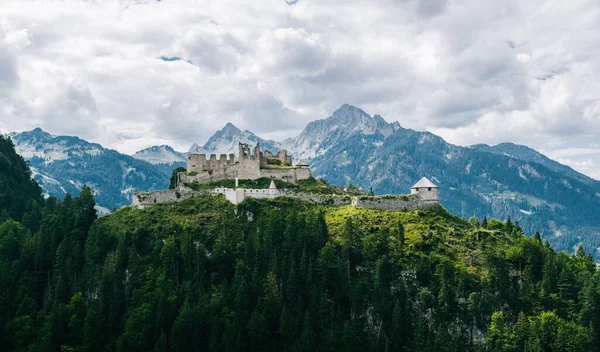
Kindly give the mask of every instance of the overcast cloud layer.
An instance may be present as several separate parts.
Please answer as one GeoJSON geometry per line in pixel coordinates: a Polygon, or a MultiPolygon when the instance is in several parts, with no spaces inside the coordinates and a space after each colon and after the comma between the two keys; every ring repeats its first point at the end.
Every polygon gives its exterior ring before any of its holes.
{"type": "Polygon", "coordinates": [[[52,133],[77,135],[127,153],[156,144],[168,144],[185,151],[192,142],[202,142],[229,121],[269,139],[296,135],[310,120],[326,117],[345,102],[410,128],[431,131],[456,144],[513,142],[527,145],[600,180],[600,2],[596,0],[490,0],[314,1],[307,0],[215,1],[20,1],[0,3],[0,132],[19,131],[40,127],[52,133]]]}

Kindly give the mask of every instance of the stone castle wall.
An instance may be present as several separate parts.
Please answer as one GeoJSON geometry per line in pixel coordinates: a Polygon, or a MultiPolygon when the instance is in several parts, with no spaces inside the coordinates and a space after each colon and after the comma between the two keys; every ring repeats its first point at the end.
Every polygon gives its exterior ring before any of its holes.
{"type": "MultiPolygon", "coordinates": [[[[260,169],[260,177],[275,178],[287,182],[292,183],[296,183],[297,181],[309,179],[312,176],[309,168],[294,168],[270,169],[260,169]]],[[[241,180],[247,177],[239,177],[241,180]]]]}
{"type": "Polygon", "coordinates": [[[225,168],[219,168],[208,171],[183,172],[179,173],[179,179],[181,183],[208,183],[226,179],[233,179],[237,178],[242,179],[275,178],[290,183],[295,183],[299,181],[308,179],[312,176],[309,168],[275,168],[271,169],[267,168],[261,169],[254,164],[252,160],[243,160],[225,168]]]}
{"type": "Polygon", "coordinates": [[[236,163],[235,154],[229,154],[229,156],[225,154],[220,154],[218,158],[216,154],[212,154],[207,158],[205,154],[188,154],[187,167],[188,172],[197,172],[199,173],[203,171],[223,169],[227,168],[236,163]]]}
{"type": "Polygon", "coordinates": [[[326,195],[288,190],[248,189],[237,189],[217,188],[213,190],[196,191],[183,187],[177,190],[134,193],[133,197],[132,206],[139,208],[144,208],[150,205],[184,200],[193,196],[204,194],[224,194],[229,201],[235,204],[238,204],[248,197],[262,199],[267,198],[288,197],[316,204],[336,206],[342,206],[351,205],[364,208],[381,210],[406,211],[424,209],[436,209],[440,208],[439,202],[422,200],[420,196],[416,195],[392,196],[373,196],[353,197],[345,195],[326,195]]]}
{"type": "Polygon", "coordinates": [[[422,187],[424,188],[417,188],[419,189],[412,188],[411,191],[411,195],[418,195],[422,200],[427,201],[439,201],[439,190],[436,186],[436,188],[428,188],[422,187]]]}
{"type": "Polygon", "coordinates": [[[273,154],[271,151],[267,150],[264,151],[261,156],[261,165],[263,166],[267,166],[268,164],[267,159],[276,159],[280,161],[281,161],[282,165],[286,165],[287,164],[289,166],[293,165],[293,161],[292,156],[288,154],[287,150],[283,149],[277,152],[277,154],[273,154]]]}
{"type": "Polygon", "coordinates": [[[145,208],[146,206],[170,202],[180,201],[203,193],[183,188],[184,189],[172,190],[157,191],[147,192],[142,192],[134,193],[132,197],[132,206],[139,208],[145,208]]]}
{"type": "Polygon", "coordinates": [[[387,210],[407,210],[430,209],[434,209],[439,207],[439,202],[422,200],[418,195],[412,195],[408,196],[395,196],[355,197],[352,202],[354,206],[372,209],[387,210]]]}
{"type": "Polygon", "coordinates": [[[263,177],[274,178],[293,183],[310,178],[311,174],[309,167],[294,168],[290,167],[283,167],[279,168],[268,165],[267,157],[277,159],[281,161],[283,165],[292,163],[292,157],[288,155],[286,150],[280,150],[276,155],[269,151],[261,152],[259,144],[255,145],[253,153],[251,147],[247,144],[239,143],[239,153],[237,157],[233,154],[222,154],[217,158],[216,153],[207,158],[205,154],[188,154],[187,167],[187,173],[179,173],[180,182],[187,183],[208,183],[219,180],[239,178],[240,179],[257,179],[263,177]]]}

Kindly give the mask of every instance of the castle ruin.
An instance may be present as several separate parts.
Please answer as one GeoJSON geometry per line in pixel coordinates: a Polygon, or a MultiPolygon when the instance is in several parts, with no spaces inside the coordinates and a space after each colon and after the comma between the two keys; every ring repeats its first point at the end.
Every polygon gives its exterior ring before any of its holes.
{"type": "Polygon", "coordinates": [[[217,154],[212,154],[207,158],[206,154],[192,153],[187,154],[187,171],[179,174],[180,183],[208,183],[225,179],[248,179],[253,180],[265,177],[292,183],[311,178],[311,170],[306,163],[299,163],[294,166],[292,158],[285,150],[281,150],[275,154],[266,149],[263,153],[258,142],[253,148],[248,144],[240,142],[238,154],[222,154],[217,158],[217,154]]]}

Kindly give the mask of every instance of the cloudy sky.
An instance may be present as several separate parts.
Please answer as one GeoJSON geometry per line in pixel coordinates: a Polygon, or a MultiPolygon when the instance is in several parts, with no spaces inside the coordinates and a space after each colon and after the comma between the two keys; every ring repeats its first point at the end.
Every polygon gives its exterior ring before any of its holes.
{"type": "Polygon", "coordinates": [[[345,102],[410,128],[431,131],[456,144],[513,142],[529,145],[600,180],[600,2],[596,0],[397,0],[393,1],[281,0],[235,1],[226,0],[98,1],[1,1],[0,6],[0,132],[28,130],[38,126],[54,134],[75,135],[127,153],[156,144],[168,144],[185,151],[192,142],[203,142],[228,121],[268,138],[277,139],[295,135],[311,120],[326,117],[345,102]]]}

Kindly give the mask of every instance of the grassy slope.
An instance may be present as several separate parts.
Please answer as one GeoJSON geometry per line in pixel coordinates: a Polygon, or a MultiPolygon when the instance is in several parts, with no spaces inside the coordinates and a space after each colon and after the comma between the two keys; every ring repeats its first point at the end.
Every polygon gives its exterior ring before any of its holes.
{"type": "Polygon", "coordinates": [[[501,231],[476,228],[469,223],[449,213],[444,208],[440,211],[428,210],[406,211],[391,211],[360,208],[349,206],[327,208],[326,219],[330,234],[335,237],[342,233],[346,219],[351,218],[358,226],[363,236],[380,233],[382,228],[391,228],[400,222],[405,228],[405,249],[403,253],[395,253],[399,256],[407,256],[409,261],[418,259],[425,255],[433,254],[442,256],[462,264],[469,272],[483,274],[479,269],[483,260],[481,247],[483,241],[496,245],[501,244],[506,247],[512,242],[510,237],[504,236],[501,231]]]}

